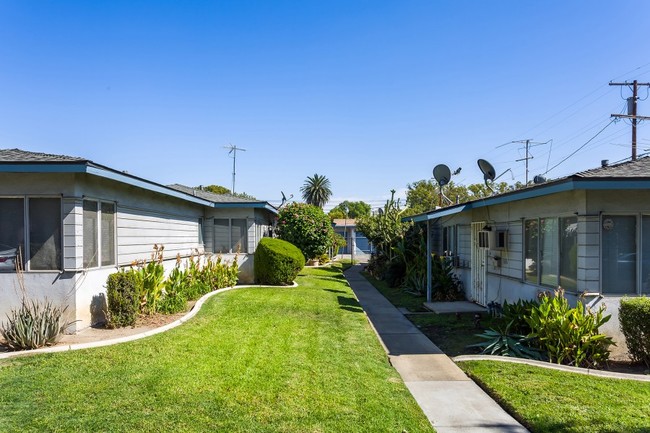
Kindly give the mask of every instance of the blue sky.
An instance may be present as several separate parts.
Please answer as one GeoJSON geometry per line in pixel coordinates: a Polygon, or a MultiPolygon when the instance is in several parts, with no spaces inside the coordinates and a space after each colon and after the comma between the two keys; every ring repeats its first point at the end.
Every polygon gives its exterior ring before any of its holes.
{"type": "MultiPolygon", "coordinates": [[[[470,183],[483,181],[475,160],[487,158],[500,174],[510,167],[516,180],[525,180],[522,145],[504,143],[527,138],[550,144],[533,147],[529,176],[545,172],[583,145],[610,122],[610,114],[622,111],[630,90],[607,86],[610,80],[650,81],[650,2],[644,1],[446,1],[139,1],[1,1],[0,8],[0,147],[86,157],[96,162],[162,183],[231,185],[232,160],[224,146],[232,144],[247,150],[238,154],[236,189],[277,204],[281,191],[297,196],[306,177],[318,173],[331,179],[334,196],[330,206],[343,199],[364,200],[378,207],[394,188],[402,194],[408,183],[431,177],[432,168],[440,162],[462,170],[455,182],[470,183]]],[[[621,122],[611,125],[575,155],[546,174],[551,178],[598,166],[603,158],[614,162],[630,156],[630,125],[621,122]]],[[[639,125],[639,153],[650,147],[647,125],[639,125]]],[[[650,102],[639,101],[639,115],[650,115],[650,102]]]]}

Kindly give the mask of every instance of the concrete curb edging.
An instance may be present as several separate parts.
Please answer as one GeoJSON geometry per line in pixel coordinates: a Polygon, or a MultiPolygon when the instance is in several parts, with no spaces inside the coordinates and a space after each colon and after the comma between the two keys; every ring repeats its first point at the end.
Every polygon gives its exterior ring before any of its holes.
{"type": "Polygon", "coordinates": [[[549,369],[599,377],[608,378],[639,381],[642,382],[650,382],[650,375],[643,375],[605,371],[556,364],[543,361],[539,361],[520,358],[508,357],[492,355],[463,355],[452,358],[453,362],[474,361],[478,361],[485,360],[529,365],[549,369]]]}
{"type": "Polygon", "coordinates": [[[294,281],[292,285],[282,286],[248,285],[234,286],[215,290],[204,295],[198,299],[192,309],[185,315],[179,319],[166,325],[137,334],[106,340],[102,340],[91,342],[65,345],[65,344],[51,347],[2,353],[0,353],[0,360],[23,356],[29,356],[33,354],[61,352],[108,346],[137,340],[165,332],[179,326],[194,317],[199,311],[207,299],[215,295],[237,289],[250,288],[275,288],[282,287],[286,288],[295,287],[299,285],[294,281]]]}

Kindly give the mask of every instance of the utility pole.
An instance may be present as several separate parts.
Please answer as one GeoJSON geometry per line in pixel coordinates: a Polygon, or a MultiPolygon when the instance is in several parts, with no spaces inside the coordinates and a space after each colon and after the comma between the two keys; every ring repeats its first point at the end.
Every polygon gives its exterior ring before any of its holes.
{"type": "Polygon", "coordinates": [[[637,115],[638,86],[643,86],[650,87],[650,83],[639,83],[636,79],[632,83],[626,82],[618,83],[610,82],[609,86],[632,86],[633,97],[627,98],[628,104],[628,115],[616,114],[612,114],[611,117],[631,119],[632,125],[632,151],[631,160],[637,160],[637,120],[650,120],[650,117],[637,115]]]}
{"type": "Polygon", "coordinates": [[[529,175],[529,165],[528,161],[534,158],[530,153],[530,148],[536,146],[547,144],[551,141],[550,140],[546,142],[534,142],[530,139],[523,140],[517,140],[497,146],[497,148],[510,144],[518,143],[525,144],[525,157],[515,160],[516,162],[525,161],[525,185],[529,184],[528,183],[529,175]]]}
{"type": "Polygon", "coordinates": [[[229,149],[228,155],[232,155],[233,161],[232,183],[232,191],[231,189],[232,194],[235,194],[235,189],[236,167],[236,159],[237,151],[246,151],[246,149],[240,148],[231,144],[227,145],[229,146],[224,146],[224,148],[229,149]]]}

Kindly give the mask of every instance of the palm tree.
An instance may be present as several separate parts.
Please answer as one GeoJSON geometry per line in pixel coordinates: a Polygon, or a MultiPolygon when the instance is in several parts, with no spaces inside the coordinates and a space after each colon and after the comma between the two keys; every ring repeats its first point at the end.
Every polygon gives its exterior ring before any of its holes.
{"type": "Polygon", "coordinates": [[[301,188],[302,196],[306,203],[314,205],[321,208],[328,202],[332,194],[330,187],[330,181],[323,175],[314,174],[313,178],[308,176],[304,184],[301,188]]]}

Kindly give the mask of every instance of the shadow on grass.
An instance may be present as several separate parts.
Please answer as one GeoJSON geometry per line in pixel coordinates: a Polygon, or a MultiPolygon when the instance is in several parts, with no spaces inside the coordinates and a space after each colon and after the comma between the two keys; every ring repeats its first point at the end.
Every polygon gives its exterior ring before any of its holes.
{"type": "Polygon", "coordinates": [[[347,292],[342,290],[328,289],[324,289],[322,290],[334,293],[349,293],[347,292]]]}
{"type": "Polygon", "coordinates": [[[355,298],[351,297],[342,296],[338,296],[337,299],[341,309],[349,311],[359,313],[364,312],[359,303],[355,298]]]}

